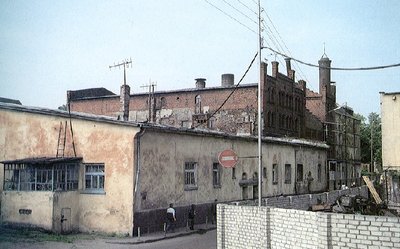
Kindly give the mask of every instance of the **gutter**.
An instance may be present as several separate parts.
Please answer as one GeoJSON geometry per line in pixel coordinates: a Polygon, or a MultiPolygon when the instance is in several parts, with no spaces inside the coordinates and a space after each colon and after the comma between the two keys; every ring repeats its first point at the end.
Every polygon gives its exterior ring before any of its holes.
{"type": "Polygon", "coordinates": [[[133,179],[135,183],[133,190],[134,196],[134,202],[132,206],[132,216],[133,220],[132,225],[132,237],[134,233],[133,228],[134,230],[134,215],[136,210],[140,207],[138,201],[139,203],[139,198],[138,193],[140,193],[140,185],[139,183],[141,166],[140,153],[140,139],[145,133],[146,129],[140,124],[139,123],[140,131],[134,135],[134,166],[136,163],[136,171],[134,176],[133,174],[133,179]]]}

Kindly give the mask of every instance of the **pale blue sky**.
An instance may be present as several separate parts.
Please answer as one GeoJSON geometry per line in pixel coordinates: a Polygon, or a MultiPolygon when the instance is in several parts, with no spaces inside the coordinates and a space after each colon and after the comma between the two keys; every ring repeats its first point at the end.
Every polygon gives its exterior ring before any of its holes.
{"type": "MultiPolygon", "coordinates": [[[[2,0],[0,6],[0,97],[19,99],[24,105],[56,108],[66,102],[66,91],[94,87],[104,87],[118,94],[123,80],[123,69],[109,70],[108,66],[132,57],[134,67],[127,70],[128,83],[135,93],[146,91],[142,86],[152,81],[157,82],[157,90],[181,89],[194,87],[194,79],[200,77],[207,78],[207,86],[219,86],[222,73],[234,73],[236,83],[240,78],[257,50],[258,40],[257,35],[219,11],[204,0],[185,0],[87,1],[18,1],[2,0]]],[[[261,1],[263,7],[278,31],[279,36],[264,13],[265,22],[286,51],[280,36],[294,58],[316,64],[323,54],[323,44],[326,43],[326,53],[332,61],[333,67],[364,67],[400,63],[400,1],[344,0],[329,1],[311,0],[296,0],[274,1],[261,1]]],[[[367,71],[332,71],[332,79],[337,85],[337,103],[346,103],[356,112],[366,116],[371,112],[380,112],[379,91],[400,92],[400,67],[385,70],[367,71]]],[[[256,31],[258,27],[253,21],[257,21],[255,0],[207,0],[248,27],[256,31]],[[231,7],[227,2],[245,14],[241,14],[231,7]]],[[[305,79],[310,90],[318,91],[318,69],[297,64],[294,68],[298,79],[305,79]]],[[[258,81],[258,64],[255,64],[243,83],[254,83],[258,81]]],[[[270,51],[264,50],[262,56],[270,62],[276,58],[270,51]]],[[[264,33],[267,45],[280,49],[269,38],[270,34],[264,33]]],[[[282,74],[286,71],[282,63],[280,67],[282,74]]],[[[285,61],[278,56],[278,61],[285,61]]]]}

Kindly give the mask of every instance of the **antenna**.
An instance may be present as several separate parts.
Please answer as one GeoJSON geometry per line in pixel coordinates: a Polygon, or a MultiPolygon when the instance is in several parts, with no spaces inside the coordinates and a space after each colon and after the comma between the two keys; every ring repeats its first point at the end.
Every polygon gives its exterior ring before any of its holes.
{"type": "Polygon", "coordinates": [[[122,65],[124,69],[124,85],[126,85],[126,68],[130,68],[129,67],[130,64],[132,68],[132,59],[130,58],[129,60],[127,59],[120,63],[109,66],[109,69],[117,67],[120,68],[122,65]]]}

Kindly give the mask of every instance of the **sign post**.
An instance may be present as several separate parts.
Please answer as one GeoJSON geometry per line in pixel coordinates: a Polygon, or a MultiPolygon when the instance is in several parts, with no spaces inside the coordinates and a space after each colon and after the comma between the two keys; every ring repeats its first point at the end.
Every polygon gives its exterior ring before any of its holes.
{"type": "Polygon", "coordinates": [[[233,150],[229,149],[228,149],[221,152],[218,157],[218,160],[221,165],[226,168],[231,168],[235,167],[235,166],[238,161],[238,157],[236,153],[233,150]]]}

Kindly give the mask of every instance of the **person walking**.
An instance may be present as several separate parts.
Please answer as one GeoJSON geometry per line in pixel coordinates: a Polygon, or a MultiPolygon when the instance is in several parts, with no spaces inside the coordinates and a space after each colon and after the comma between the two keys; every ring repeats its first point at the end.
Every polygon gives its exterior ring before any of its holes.
{"type": "Polygon", "coordinates": [[[192,204],[188,214],[189,223],[190,227],[190,230],[194,230],[194,220],[196,215],[195,206],[196,205],[192,204]]]}
{"type": "Polygon", "coordinates": [[[169,204],[169,208],[167,210],[167,222],[166,233],[172,230],[173,233],[175,229],[176,216],[175,209],[173,207],[173,203],[169,204]]]}

